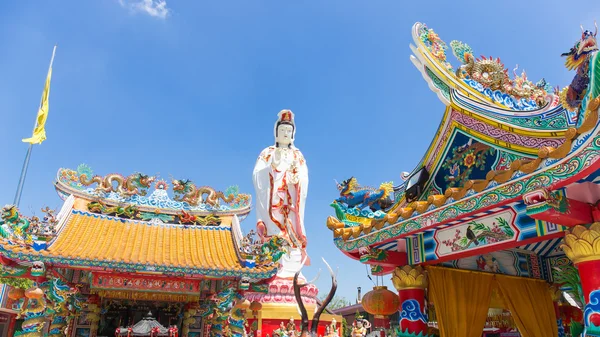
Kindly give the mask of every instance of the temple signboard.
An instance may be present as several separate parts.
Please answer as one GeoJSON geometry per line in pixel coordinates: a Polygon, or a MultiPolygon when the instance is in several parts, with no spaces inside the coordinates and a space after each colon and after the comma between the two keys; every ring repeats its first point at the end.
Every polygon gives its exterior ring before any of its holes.
{"type": "Polygon", "coordinates": [[[155,292],[181,294],[198,294],[200,291],[200,281],[196,280],[172,279],[163,279],[152,277],[115,275],[111,274],[94,274],[91,288],[95,290],[135,290],[147,292],[155,292]]]}

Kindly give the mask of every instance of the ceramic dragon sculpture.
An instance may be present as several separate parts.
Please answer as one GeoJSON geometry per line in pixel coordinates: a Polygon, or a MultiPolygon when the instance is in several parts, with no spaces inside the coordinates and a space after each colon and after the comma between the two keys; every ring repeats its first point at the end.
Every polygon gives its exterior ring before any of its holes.
{"type": "Polygon", "coordinates": [[[382,183],[378,189],[374,189],[369,187],[363,187],[358,185],[356,178],[352,177],[349,179],[345,180],[341,183],[337,183],[337,187],[340,192],[340,197],[336,199],[336,202],[346,204],[350,208],[357,207],[361,209],[368,207],[373,211],[380,210],[389,206],[390,202],[388,198],[393,191],[393,184],[390,182],[382,183]]]}
{"type": "Polygon", "coordinates": [[[179,219],[179,224],[191,224],[203,226],[218,226],[222,223],[219,217],[211,214],[207,216],[198,216],[194,215],[182,210],[180,214],[177,215],[179,219]]]}
{"type": "Polygon", "coordinates": [[[59,337],[64,336],[63,330],[68,324],[70,313],[69,307],[70,307],[71,298],[77,294],[79,290],[71,287],[58,278],[54,278],[45,285],[47,287],[46,294],[48,299],[51,304],[51,309],[54,313],[49,330],[48,337],[59,337]]]}
{"type": "Polygon", "coordinates": [[[259,240],[254,240],[253,237],[256,233],[254,231],[250,231],[246,237],[241,241],[241,255],[246,259],[256,261],[257,265],[262,266],[268,266],[278,262],[282,257],[285,254],[289,251],[290,246],[289,242],[282,237],[275,235],[268,238],[262,238],[259,240]]]}
{"type": "Polygon", "coordinates": [[[360,257],[360,261],[363,263],[367,263],[370,261],[383,261],[387,259],[388,258],[388,254],[386,250],[381,249],[366,247],[361,247],[359,250],[360,257]]]}
{"type": "Polygon", "coordinates": [[[570,70],[576,70],[576,74],[569,86],[564,88],[560,93],[560,100],[562,105],[570,111],[578,111],[582,104],[583,100],[587,93],[590,82],[590,62],[592,58],[598,51],[598,47],[596,37],[598,28],[595,23],[595,33],[585,30],[581,26],[582,34],[581,39],[571,48],[569,52],[560,55],[566,58],[565,65],[570,70]]]}
{"type": "Polygon", "coordinates": [[[258,258],[259,265],[270,265],[279,261],[283,255],[287,253],[289,246],[289,242],[281,237],[279,236],[272,236],[269,240],[263,243],[260,247],[260,252],[258,258]]]}
{"type": "Polygon", "coordinates": [[[217,310],[216,309],[212,316],[211,323],[210,336],[217,337],[221,337],[225,336],[225,329],[224,325],[227,323],[228,317],[227,315],[222,313],[217,310]]]}
{"type": "Polygon", "coordinates": [[[139,173],[134,173],[126,178],[119,174],[110,174],[103,177],[97,175],[90,178],[85,174],[80,175],[79,180],[85,186],[89,186],[95,183],[97,184],[96,190],[105,193],[115,192],[125,197],[135,195],[141,195],[143,196],[147,194],[147,190],[155,179],[155,177],[153,177],[139,173]]]}
{"type": "Polygon", "coordinates": [[[21,243],[27,243],[31,241],[31,236],[27,231],[30,225],[30,221],[26,218],[21,216],[16,206],[14,205],[7,205],[2,208],[2,211],[0,217],[0,236],[5,239],[17,241],[21,243]]]}
{"type": "Polygon", "coordinates": [[[46,301],[43,295],[38,298],[30,298],[26,300],[19,316],[23,318],[24,320],[21,326],[21,330],[14,333],[14,337],[43,337],[43,331],[46,321],[46,301]]]}
{"type": "Polygon", "coordinates": [[[234,308],[231,312],[228,319],[229,329],[232,337],[243,337],[245,334],[245,323],[246,321],[241,309],[239,308],[234,308]]]}
{"type": "Polygon", "coordinates": [[[520,76],[516,73],[518,66],[513,70],[514,80],[510,79],[508,72],[500,58],[486,57],[475,58],[472,50],[470,46],[454,39],[450,44],[453,54],[462,64],[456,71],[456,76],[461,79],[469,78],[474,80],[490,90],[498,90],[514,97],[518,100],[525,98],[535,101],[538,106],[542,106],[546,104],[546,97],[548,94],[545,89],[546,81],[542,80],[535,84],[528,79],[524,70],[520,76]]]}
{"type": "MultiPolygon", "coordinates": [[[[243,298],[239,291],[236,287],[230,285],[225,287],[225,289],[215,295],[211,303],[200,307],[199,312],[202,317],[206,317],[212,315],[211,322],[211,336],[220,337],[226,335],[225,324],[230,323],[230,328],[232,333],[239,333],[239,326],[238,322],[240,318],[235,311],[234,304],[243,298]],[[231,326],[231,322],[235,322],[233,326],[231,326]]],[[[241,327],[243,333],[243,320],[241,327]]]]}
{"type": "Polygon", "coordinates": [[[192,206],[196,206],[202,203],[205,203],[213,207],[218,207],[220,199],[227,203],[231,202],[236,198],[231,194],[226,197],[223,192],[217,191],[210,187],[204,186],[199,187],[197,186],[189,180],[172,180],[173,190],[176,195],[174,198],[177,201],[186,202],[192,206]],[[204,195],[207,195],[205,200],[204,195]]]}
{"type": "Polygon", "coordinates": [[[113,214],[118,216],[122,216],[132,218],[136,216],[138,209],[135,205],[121,206],[106,206],[103,202],[99,201],[95,201],[88,203],[87,207],[90,212],[105,214],[113,214]]]}

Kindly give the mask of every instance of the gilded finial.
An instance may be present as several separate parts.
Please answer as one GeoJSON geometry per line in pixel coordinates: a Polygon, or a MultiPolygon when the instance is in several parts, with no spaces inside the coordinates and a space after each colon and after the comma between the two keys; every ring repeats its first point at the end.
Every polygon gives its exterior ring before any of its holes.
{"type": "Polygon", "coordinates": [[[412,289],[416,288],[421,289],[425,289],[427,286],[427,277],[424,269],[420,266],[413,267],[409,265],[404,266],[395,268],[392,279],[394,286],[397,290],[412,289]]]}
{"type": "Polygon", "coordinates": [[[588,261],[600,260],[600,222],[596,222],[591,225],[589,229],[583,226],[576,226],[571,230],[566,231],[564,242],[560,247],[561,247],[569,259],[575,264],[588,261]]]}

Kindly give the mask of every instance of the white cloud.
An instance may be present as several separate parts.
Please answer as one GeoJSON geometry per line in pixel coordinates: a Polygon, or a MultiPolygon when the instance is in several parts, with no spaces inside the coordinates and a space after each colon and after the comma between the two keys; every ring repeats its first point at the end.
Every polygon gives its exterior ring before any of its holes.
{"type": "Polygon", "coordinates": [[[166,0],[118,0],[122,7],[128,8],[134,12],[139,12],[147,14],[154,17],[165,19],[170,12],[170,10],[167,6],[166,0]]]}

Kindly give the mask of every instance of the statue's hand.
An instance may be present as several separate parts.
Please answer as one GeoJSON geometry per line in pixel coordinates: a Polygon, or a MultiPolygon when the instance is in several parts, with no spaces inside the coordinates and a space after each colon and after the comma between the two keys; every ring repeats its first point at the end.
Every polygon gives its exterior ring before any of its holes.
{"type": "Polygon", "coordinates": [[[273,156],[273,164],[276,166],[278,166],[281,161],[282,155],[282,150],[279,148],[277,148],[274,153],[273,156]]]}

